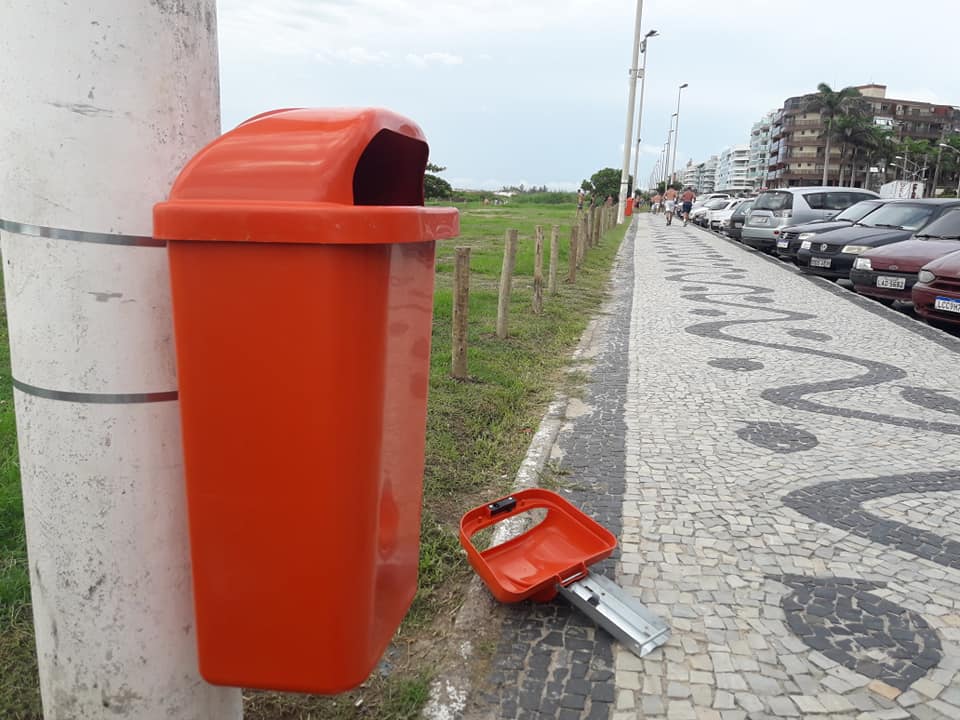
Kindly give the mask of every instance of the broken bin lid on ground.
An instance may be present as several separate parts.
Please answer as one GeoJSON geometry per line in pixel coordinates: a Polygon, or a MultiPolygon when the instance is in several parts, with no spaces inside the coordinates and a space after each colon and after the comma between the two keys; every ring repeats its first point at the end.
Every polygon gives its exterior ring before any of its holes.
{"type": "Polygon", "coordinates": [[[670,627],[617,585],[602,575],[590,573],[589,566],[610,556],[618,543],[612,533],[556,493],[538,488],[528,488],[471,510],[461,519],[460,540],[471,565],[499,601],[511,603],[528,599],[538,602],[549,602],[559,594],[639,656],[644,656],[670,638],[670,627]],[[539,509],[547,511],[543,520],[510,539],[481,551],[472,542],[472,537],[482,530],[503,521],[539,509]]]}

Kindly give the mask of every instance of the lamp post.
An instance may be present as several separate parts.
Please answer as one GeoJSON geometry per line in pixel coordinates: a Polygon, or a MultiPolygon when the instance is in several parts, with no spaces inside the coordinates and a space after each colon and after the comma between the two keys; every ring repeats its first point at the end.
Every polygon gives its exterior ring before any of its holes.
{"type": "Polygon", "coordinates": [[[643,55],[643,64],[640,71],[641,86],[636,131],[636,146],[634,154],[633,176],[635,185],[638,183],[638,170],[641,141],[642,115],[643,111],[645,88],[647,53],[647,44],[649,39],[658,35],[657,30],[650,30],[644,37],[640,46],[640,50],[643,55]]]}
{"type": "Polygon", "coordinates": [[[629,72],[629,89],[623,158],[617,216],[617,224],[623,224],[625,216],[626,198],[629,186],[630,157],[632,146],[633,119],[636,100],[636,83],[639,73],[637,67],[639,57],[641,40],[641,23],[643,4],[643,0],[637,0],[634,42],[631,66],[629,72]]]}
{"type": "Polygon", "coordinates": [[[670,180],[670,175],[672,171],[670,161],[674,129],[673,128],[673,116],[671,116],[670,125],[666,145],[664,171],[664,181],[666,187],[670,180]]]}
{"type": "MultiPolygon", "coordinates": [[[[952,146],[946,143],[940,143],[939,146],[942,149],[946,149],[958,155],[958,159],[960,159],[960,151],[952,146]]],[[[958,181],[956,197],[960,198],[960,171],[958,171],[958,181]]]]}
{"type": "Polygon", "coordinates": [[[675,165],[679,131],[679,123],[680,103],[682,90],[688,87],[688,83],[682,83],[678,89],[678,96],[676,116],[676,129],[674,134],[673,147],[673,156],[671,162],[671,183],[674,182],[673,175],[676,169],[675,165]]]}

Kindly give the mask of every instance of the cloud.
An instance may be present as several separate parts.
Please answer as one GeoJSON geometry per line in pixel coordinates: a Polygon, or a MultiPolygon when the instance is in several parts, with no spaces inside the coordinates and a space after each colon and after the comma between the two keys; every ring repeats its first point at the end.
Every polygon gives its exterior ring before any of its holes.
{"type": "Polygon", "coordinates": [[[370,51],[365,48],[356,46],[343,49],[327,49],[317,53],[316,58],[322,61],[330,63],[335,62],[345,62],[358,65],[381,65],[388,61],[390,57],[389,53],[382,51],[370,51]]]}
{"type": "Polygon", "coordinates": [[[459,65],[463,63],[463,57],[443,52],[432,52],[424,54],[407,53],[406,59],[409,63],[419,68],[425,68],[430,64],[453,65],[459,65]]]}

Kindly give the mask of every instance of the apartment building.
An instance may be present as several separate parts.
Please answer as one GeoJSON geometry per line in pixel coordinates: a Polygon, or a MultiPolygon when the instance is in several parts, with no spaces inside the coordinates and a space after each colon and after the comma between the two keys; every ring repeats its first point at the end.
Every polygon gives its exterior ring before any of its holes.
{"type": "Polygon", "coordinates": [[[737,145],[724,149],[719,156],[716,165],[714,187],[716,191],[739,193],[752,189],[752,184],[748,176],[751,148],[747,145],[737,145]]]}
{"type": "MultiPolygon", "coordinates": [[[[780,187],[821,184],[823,174],[826,124],[819,113],[806,110],[815,93],[805,95],[788,98],[771,119],[767,185],[771,187],[780,187]]],[[[926,139],[935,142],[960,124],[960,113],[951,106],[939,105],[918,101],[887,98],[885,85],[870,84],[858,87],[869,106],[875,123],[889,127],[896,138],[926,139]]],[[[837,184],[840,166],[840,144],[833,141],[828,162],[828,184],[837,184]]],[[[859,185],[867,167],[863,164],[856,169],[853,184],[859,185]]]]}
{"type": "Polygon", "coordinates": [[[774,119],[778,111],[769,111],[757,122],[752,125],[750,136],[750,156],[747,168],[747,180],[753,189],[757,190],[766,187],[771,143],[771,131],[774,119]]]}

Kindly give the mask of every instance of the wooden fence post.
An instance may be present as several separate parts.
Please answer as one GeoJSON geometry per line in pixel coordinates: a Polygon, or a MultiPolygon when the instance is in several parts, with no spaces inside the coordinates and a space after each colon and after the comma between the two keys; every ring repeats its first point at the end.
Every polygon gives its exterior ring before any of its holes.
{"type": "Polygon", "coordinates": [[[470,247],[456,247],[455,271],[453,281],[453,290],[454,300],[452,316],[452,378],[464,380],[468,378],[467,357],[467,340],[470,268],[470,247]]]}
{"type": "Polygon", "coordinates": [[[534,314],[538,315],[542,313],[543,305],[543,244],[544,234],[542,225],[537,225],[535,229],[535,248],[533,286],[533,310],[534,314]]]}
{"type": "Polygon", "coordinates": [[[508,229],[505,236],[504,258],[502,268],[499,292],[496,332],[498,338],[505,339],[508,335],[508,318],[512,279],[515,265],[518,233],[517,229],[508,229]]]}
{"type": "Polygon", "coordinates": [[[579,249],[578,236],[578,227],[575,225],[571,227],[570,248],[568,259],[569,263],[568,275],[567,282],[573,284],[576,280],[576,271],[578,260],[579,249]]]}
{"type": "Polygon", "coordinates": [[[559,225],[553,225],[551,230],[550,247],[549,277],[548,284],[548,291],[550,295],[556,295],[558,291],[557,280],[558,282],[558,271],[559,231],[559,225]]]}
{"type": "Polygon", "coordinates": [[[591,239],[591,246],[594,247],[598,246],[600,237],[602,217],[602,209],[597,208],[597,219],[595,224],[593,236],[591,239]]]}

